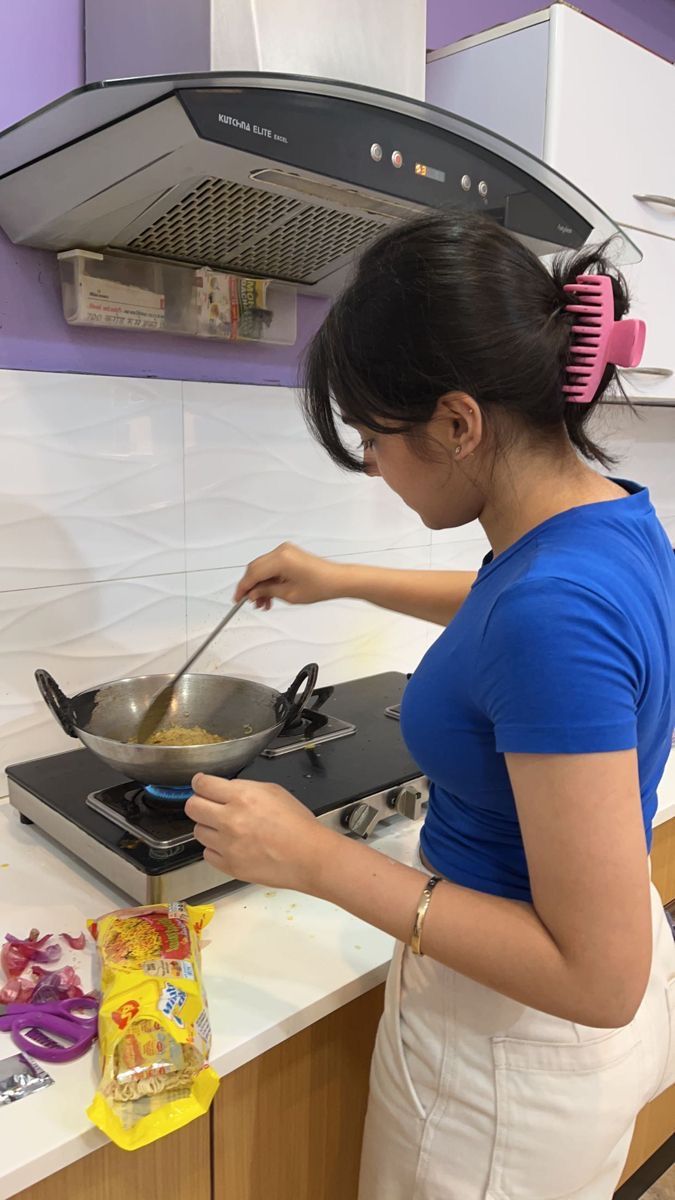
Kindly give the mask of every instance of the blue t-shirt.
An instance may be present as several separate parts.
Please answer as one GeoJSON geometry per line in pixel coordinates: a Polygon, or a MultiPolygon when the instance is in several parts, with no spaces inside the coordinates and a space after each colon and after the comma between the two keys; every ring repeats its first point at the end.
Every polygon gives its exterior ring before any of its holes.
{"type": "Polygon", "coordinates": [[[631,494],[616,500],[581,506],[559,514],[535,528],[494,559],[489,555],[460,611],[426,655],[406,688],[401,711],[401,730],[411,753],[431,782],[430,801],[420,845],[427,861],[448,879],[483,892],[523,900],[531,899],[528,870],[514,799],[505,764],[504,753],[581,754],[637,748],[643,818],[648,847],[657,800],[656,791],[668,757],[675,718],[675,556],[645,489],[617,480],[631,494]]]}

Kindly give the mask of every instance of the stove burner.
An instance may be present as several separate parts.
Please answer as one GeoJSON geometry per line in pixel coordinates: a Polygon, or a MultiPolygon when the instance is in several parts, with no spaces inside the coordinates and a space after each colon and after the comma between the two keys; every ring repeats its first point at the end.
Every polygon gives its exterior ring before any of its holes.
{"type": "MultiPolygon", "coordinates": [[[[33,822],[139,904],[186,898],[229,881],[203,860],[202,846],[194,840],[194,826],[184,812],[184,798],[161,787],[159,799],[145,792],[138,782],[123,778],[83,748],[8,767],[10,799],[21,817],[33,822]]],[[[281,785],[289,790],[321,821],[344,832],[343,809],[360,829],[371,822],[371,807],[395,817],[400,805],[391,806],[392,796],[402,801],[412,790],[405,785],[415,782],[415,789],[424,792],[424,780],[401,739],[397,722],[383,715],[388,707],[394,717],[405,685],[403,674],[389,673],[320,689],[310,698],[308,720],[279,739],[276,750],[286,751],[295,740],[299,753],[282,753],[281,757],[259,757],[242,772],[242,778],[281,785]],[[322,745],[325,736],[345,738],[344,745],[322,745]],[[341,722],[329,713],[344,714],[341,722]]]]}
{"type": "Polygon", "coordinates": [[[272,743],[262,751],[262,758],[275,758],[299,750],[311,750],[317,745],[349,736],[356,732],[356,725],[333,716],[322,711],[334,694],[335,688],[331,686],[316,689],[313,694],[309,703],[292,723],[282,730],[272,743]]]}
{"type": "Polygon", "coordinates": [[[139,786],[121,784],[87,795],[87,805],[148,846],[153,856],[173,854],[182,847],[194,842],[193,825],[184,813],[184,803],[191,793],[191,789],[143,788],[139,786]]]}
{"type": "Polygon", "coordinates": [[[146,803],[148,798],[161,802],[172,803],[186,802],[192,794],[192,789],[189,787],[163,787],[152,785],[145,785],[143,790],[146,803]]]}

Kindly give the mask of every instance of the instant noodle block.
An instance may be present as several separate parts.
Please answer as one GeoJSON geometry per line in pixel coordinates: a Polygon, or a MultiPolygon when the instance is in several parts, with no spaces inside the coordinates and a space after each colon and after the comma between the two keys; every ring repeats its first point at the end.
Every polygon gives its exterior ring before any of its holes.
{"type": "Polygon", "coordinates": [[[208,1063],[211,1037],[206,998],[202,981],[199,936],[214,914],[211,906],[196,907],[175,903],[118,911],[88,924],[98,946],[102,965],[102,1000],[99,1017],[100,1084],[87,1115],[119,1148],[134,1150],[182,1127],[208,1110],[220,1080],[208,1063]]]}

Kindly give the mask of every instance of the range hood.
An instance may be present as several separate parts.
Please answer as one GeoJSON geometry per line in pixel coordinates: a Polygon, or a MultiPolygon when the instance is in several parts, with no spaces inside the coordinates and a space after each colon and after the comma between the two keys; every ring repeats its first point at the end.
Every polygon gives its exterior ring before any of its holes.
{"type": "Polygon", "coordinates": [[[0,134],[0,224],[14,243],[62,251],[75,247],[118,252],[200,265],[296,283],[303,289],[335,295],[353,258],[391,224],[431,208],[457,206],[489,214],[541,254],[618,234],[615,255],[621,261],[638,261],[641,253],[593,202],[550,168],[521,149],[478,126],[417,100],[352,84],[280,74],[211,72],[197,75],[153,76],[90,84],[69,94],[0,134]]]}

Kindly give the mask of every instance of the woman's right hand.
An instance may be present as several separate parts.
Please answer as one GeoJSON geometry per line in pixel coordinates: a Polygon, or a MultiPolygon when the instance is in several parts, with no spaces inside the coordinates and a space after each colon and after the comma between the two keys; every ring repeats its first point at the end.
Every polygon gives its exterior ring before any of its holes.
{"type": "Polygon", "coordinates": [[[340,584],[345,567],[309,553],[290,543],[284,543],[274,550],[254,560],[247,568],[235,591],[235,602],[246,595],[258,608],[267,610],[271,607],[273,599],[278,598],[290,604],[307,604],[335,598],[341,595],[340,584]]]}

